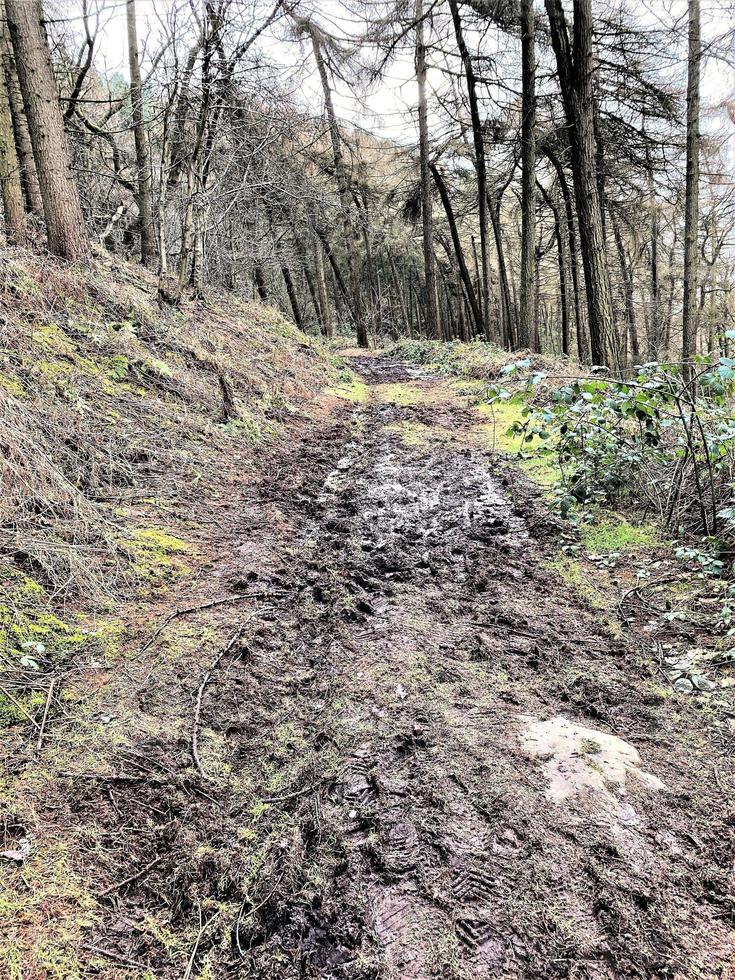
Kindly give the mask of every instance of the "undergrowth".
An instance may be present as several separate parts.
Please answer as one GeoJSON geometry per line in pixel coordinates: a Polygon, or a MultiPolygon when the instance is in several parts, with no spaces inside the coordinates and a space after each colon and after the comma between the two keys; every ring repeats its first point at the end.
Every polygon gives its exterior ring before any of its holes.
{"type": "Polygon", "coordinates": [[[0,308],[4,317],[0,339],[0,437],[4,450],[0,468],[0,556],[59,594],[77,593],[96,598],[131,590],[150,577],[150,564],[125,534],[130,522],[146,524],[133,515],[140,501],[172,499],[203,483],[221,458],[234,458],[253,445],[276,437],[297,402],[308,398],[336,373],[325,353],[273,310],[231,298],[161,310],[155,302],[156,279],[101,252],[89,267],[66,267],[20,251],[7,251],[0,260],[0,308]]]}

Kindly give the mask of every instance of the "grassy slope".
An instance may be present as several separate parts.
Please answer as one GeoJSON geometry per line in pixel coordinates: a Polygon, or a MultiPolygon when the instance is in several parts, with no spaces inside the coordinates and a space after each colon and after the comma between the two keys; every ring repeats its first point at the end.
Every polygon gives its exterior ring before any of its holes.
{"type": "Polygon", "coordinates": [[[144,271],[99,253],[90,267],[66,267],[22,252],[6,253],[0,261],[1,340],[0,345],[0,442],[2,446],[0,512],[0,722],[8,771],[0,786],[3,821],[0,849],[17,847],[23,837],[31,838],[31,855],[21,868],[3,862],[0,889],[0,934],[7,938],[0,953],[0,975],[16,978],[79,976],[79,939],[95,920],[94,885],[79,876],[73,851],[74,836],[51,826],[43,810],[65,770],[96,771],[113,745],[131,744],[145,721],[126,710],[121,678],[142,629],[170,610],[211,557],[204,546],[214,531],[193,517],[193,507],[205,500],[215,510],[254,471],[272,443],[320,411],[317,395],[337,375],[327,354],[274,311],[228,299],[162,310],[155,304],[155,280],[144,271]],[[35,750],[52,679],[50,706],[41,752],[35,750]],[[105,710],[117,710],[121,721],[111,726],[105,710]]]}

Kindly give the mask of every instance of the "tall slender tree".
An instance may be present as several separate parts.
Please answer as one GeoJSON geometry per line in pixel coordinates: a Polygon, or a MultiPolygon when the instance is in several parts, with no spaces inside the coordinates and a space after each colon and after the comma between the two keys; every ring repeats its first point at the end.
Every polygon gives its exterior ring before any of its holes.
{"type": "MultiPolygon", "coordinates": [[[[23,198],[23,192],[8,94],[7,77],[4,64],[0,60],[0,191],[2,196],[6,236],[11,243],[24,244],[26,237],[26,216],[23,198]]],[[[5,22],[0,22],[0,51],[4,50],[7,43],[5,22]]]]}
{"type": "Polygon", "coordinates": [[[139,214],[139,226],[141,249],[141,258],[144,265],[152,267],[156,260],[156,239],[153,220],[151,156],[144,113],[144,105],[137,31],[136,0],[126,0],[126,13],[132,125],[134,137],[136,158],[136,196],[139,214]]]}
{"type": "Polygon", "coordinates": [[[426,294],[425,303],[425,319],[427,336],[434,338],[440,338],[440,328],[437,304],[435,265],[433,238],[433,222],[429,151],[428,112],[427,108],[426,81],[427,77],[424,15],[423,0],[415,0],[414,16],[415,20],[415,67],[418,96],[419,145],[422,224],[422,237],[426,294]]]}
{"type": "Polygon", "coordinates": [[[6,12],[44,208],[49,247],[52,252],[70,260],[78,259],[88,254],[89,243],[77,185],[72,172],[71,161],[47,39],[39,0],[6,0],[6,12]]]}
{"type": "Polygon", "coordinates": [[[473,141],[474,158],[477,181],[477,194],[480,240],[480,250],[482,313],[485,333],[488,338],[498,338],[498,330],[491,330],[489,317],[490,307],[490,284],[488,226],[488,194],[487,171],[483,130],[480,113],[476,78],[473,63],[465,41],[463,27],[457,0],[449,0],[456,41],[466,80],[473,141]]]}
{"type": "Polygon", "coordinates": [[[518,328],[518,341],[520,347],[527,347],[536,330],[535,290],[534,285],[536,222],[535,191],[536,179],[536,153],[535,130],[536,104],[535,78],[536,70],[535,45],[535,24],[533,0],[521,0],[522,86],[522,130],[521,134],[522,194],[521,201],[522,227],[520,286],[520,312],[518,328]]]}
{"type": "Polygon", "coordinates": [[[574,0],[573,42],[570,41],[565,12],[561,0],[545,0],[570,141],[572,169],[582,257],[584,268],[592,359],[597,364],[608,364],[614,357],[614,341],[615,337],[611,291],[597,178],[596,158],[597,146],[594,121],[592,29],[593,25],[591,0],[574,0]]]}
{"type": "Polygon", "coordinates": [[[682,357],[686,377],[691,377],[693,373],[691,361],[696,352],[697,332],[697,309],[699,198],[700,107],[700,72],[701,50],[700,0],[688,0],[688,65],[685,212],[684,251],[684,280],[682,334],[682,357]]]}

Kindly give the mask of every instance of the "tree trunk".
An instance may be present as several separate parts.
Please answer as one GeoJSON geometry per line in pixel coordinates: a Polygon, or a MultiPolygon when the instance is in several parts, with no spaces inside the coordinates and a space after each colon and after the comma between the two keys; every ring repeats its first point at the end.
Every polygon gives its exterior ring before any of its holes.
{"type": "Polygon", "coordinates": [[[693,374],[692,358],[696,355],[697,328],[698,235],[699,213],[700,85],[701,42],[700,37],[700,0],[689,0],[687,115],[684,266],[683,316],[682,325],[682,356],[685,378],[690,379],[693,374]]]}
{"type": "Polygon", "coordinates": [[[342,298],[348,302],[348,291],[336,258],[332,249],[328,238],[323,228],[315,227],[316,234],[323,247],[324,253],[326,255],[333,273],[336,285],[342,298]]]}
{"type": "Polygon", "coordinates": [[[136,156],[137,180],[136,200],[138,204],[142,263],[147,267],[154,267],[156,260],[156,245],[153,218],[151,160],[147,129],[144,117],[143,97],[138,45],[135,0],[126,0],[126,10],[130,87],[131,112],[136,156]]]}
{"type": "Polygon", "coordinates": [[[433,245],[433,218],[429,163],[428,126],[426,88],[426,52],[424,40],[424,16],[422,0],[415,0],[414,18],[416,27],[415,50],[415,68],[418,93],[418,106],[422,227],[422,236],[426,301],[426,335],[433,339],[440,339],[440,330],[436,297],[435,260],[433,245]]]}
{"type": "Polygon", "coordinates": [[[394,292],[395,292],[401,315],[402,322],[406,335],[410,336],[411,330],[409,313],[406,308],[405,299],[401,286],[394,258],[390,248],[387,248],[387,253],[389,266],[394,292]]]}
{"type": "Polygon", "coordinates": [[[617,216],[612,212],[611,219],[619,262],[624,292],[626,315],[628,326],[631,353],[635,359],[640,355],[637,331],[634,296],[634,284],[630,269],[626,260],[625,250],[617,216]]]}
{"type": "Polygon", "coordinates": [[[310,37],[322,88],[330,135],[338,192],[343,215],[344,236],[358,345],[365,348],[369,346],[368,334],[363,314],[358,255],[350,195],[349,181],[345,166],[341,143],[341,138],[333,103],[331,88],[320,36],[315,26],[307,21],[302,22],[310,37]]]}
{"type": "Polygon", "coordinates": [[[561,323],[561,333],[562,355],[569,356],[569,325],[568,302],[568,286],[564,244],[558,205],[543,185],[539,184],[543,197],[553,216],[559,275],[559,288],[561,323]]]}
{"type": "Polygon", "coordinates": [[[569,133],[576,204],[586,289],[592,358],[594,363],[605,364],[615,357],[614,343],[615,339],[610,282],[608,272],[597,178],[592,75],[592,17],[591,0],[574,0],[573,46],[570,44],[566,20],[561,0],[545,0],[569,133]]]}
{"type": "Polygon", "coordinates": [[[89,246],[86,227],[77,186],[71,168],[71,160],[43,21],[39,0],[6,0],[7,17],[44,208],[49,247],[53,253],[71,260],[78,259],[88,254],[89,246]]]}
{"type": "Polygon", "coordinates": [[[299,330],[303,330],[303,322],[299,303],[296,288],[288,266],[282,263],[281,270],[294,319],[294,323],[299,330]]]}
{"type": "Polygon", "coordinates": [[[514,315],[514,308],[511,296],[504,248],[502,238],[502,232],[500,216],[501,197],[497,196],[489,210],[494,234],[498,263],[501,296],[500,301],[503,323],[503,339],[505,346],[511,349],[519,345],[514,315]]]}
{"type": "Polygon", "coordinates": [[[535,291],[533,282],[536,229],[535,202],[535,175],[536,159],[535,126],[536,101],[535,88],[535,28],[533,0],[521,0],[522,74],[522,123],[521,146],[522,170],[522,194],[521,199],[522,221],[520,287],[520,312],[518,326],[518,345],[526,348],[536,329],[535,291]]]}
{"type": "Polygon", "coordinates": [[[659,262],[659,222],[658,207],[655,196],[653,168],[648,140],[646,140],[646,168],[648,191],[648,203],[650,214],[651,229],[650,252],[650,314],[648,320],[647,342],[648,356],[654,360],[660,356],[664,347],[664,327],[662,315],[662,307],[660,287],[659,262]]]}
{"type": "MultiPolygon", "coordinates": [[[[11,244],[24,244],[26,237],[26,219],[19,165],[7,88],[7,77],[2,62],[0,62],[0,189],[2,196],[6,237],[11,244]]],[[[4,51],[7,46],[6,26],[4,21],[0,21],[0,50],[4,51]]]]}
{"type": "Polygon", "coordinates": [[[477,297],[466,262],[450,198],[444,181],[435,164],[431,163],[430,169],[444,208],[450,231],[460,277],[466,293],[468,302],[470,306],[477,331],[482,334],[484,330],[482,313],[478,302],[477,297]]]}
{"type": "Polygon", "coordinates": [[[449,0],[456,40],[466,79],[471,120],[478,191],[478,209],[480,240],[482,310],[484,331],[487,339],[498,339],[496,330],[491,331],[489,315],[490,300],[489,295],[489,266],[487,180],[485,153],[482,126],[476,89],[476,80],[472,63],[464,38],[457,0],[449,0]]]}
{"type": "Polygon", "coordinates": [[[327,292],[323,258],[322,246],[319,240],[314,241],[314,251],[316,282],[317,290],[321,312],[321,328],[324,335],[330,338],[333,336],[333,329],[332,312],[327,292]]]}
{"type": "MultiPolygon", "coordinates": [[[[43,219],[43,205],[23,101],[13,52],[8,29],[5,30],[3,41],[2,52],[10,111],[14,133],[17,153],[20,169],[20,177],[25,199],[27,210],[43,219]]],[[[0,8],[0,15],[4,16],[4,2],[0,8]]]]}
{"type": "Polygon", "coordinates": [[[259,265],[255,265],[253,272],[257,291],[260,299],[264,302],[268,302],[269,296],[262,267],[259,265]]]}

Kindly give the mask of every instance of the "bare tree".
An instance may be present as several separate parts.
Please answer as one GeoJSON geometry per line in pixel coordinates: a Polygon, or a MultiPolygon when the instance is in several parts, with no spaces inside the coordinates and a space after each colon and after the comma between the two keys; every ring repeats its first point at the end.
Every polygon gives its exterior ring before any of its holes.
{"type": "Polygon", "coordinates": [[[68,259],[79,259],[88,253],[88,237],[77,185],[72,172],[70,155],[39,0],[6,0],[6,11],[44,208],[49,246],[52,252],[68,259]]]}
{"type": "Polygon", "coordinates": [[[692,372],[691,358],[696,354],[697,329],[697,311],[699,196],[700,105],[700,71],[701,49],[700,26],[700,0],[688,0],[688,62],[685,214],[684,249],[684,287],[682,330],[682,356],[685,374],[690,376],[692,372]]]}
{"type": "Polygon", "coordinates": [[[610,284],[597,177],[593,94],[592,83],[592,0],[574,0],[573,44],[570,42],[566,19],[561,0],[545,0],[570,140],[575,196],[586,289],[592,359],[597,364],[607,364],[612,357],[615,335],[610,284]]]}
{"type": "Polygon", "coordinates": [[[536,69],[535,46],[535,20],[532,0],[521,0],[522,76],[522,122],[521,145],[522,175],[522,231],[520,285],[519,346],[527,347],[536,330],[535,287],[534,283],[536,223],[535,216],[536,156],[535,131],[536,103],[535,80],[536,69]]]}
{"type": "Polygon", "coordinates": [[[136,197],[138,206],[141,249],[141,258],[144,265],[152,267],[156,260],[156,244],[153,220],[151,157],[144,115],[143,92],[138,45],[136,9],[135,0],[126,0],[126,11],[131,110],[136,156],[136,197]]]}
{"type": "Polygon", "coordinates": [[[426,57],[423,0],[415,0],[414,16],[416,26],[415,49],[415,64],[418,98],[419,144],[422,224],[422,235],[426,300],[425,312],[426,332],[429,337],[436,338],[440,337],[440,329],[437,304],[433,234],[433,220],[431,186],[429,163],[429,144],[426,87],[426,57]]]}
{"type": "MultiPolygon", "coordinates": [[[[4,64],[0,60],[0,189],[2,196],[6,236],[11,243],[22,244],[26,241],[26,218],[21,180],[8,94],[7,79],[4,64]]],[[[6,29],[3,21],[0,25],[0,51],[4,51],[7,44],[6,29]]]]}

